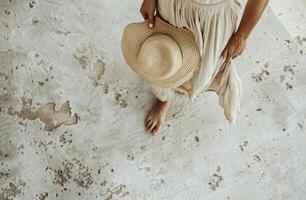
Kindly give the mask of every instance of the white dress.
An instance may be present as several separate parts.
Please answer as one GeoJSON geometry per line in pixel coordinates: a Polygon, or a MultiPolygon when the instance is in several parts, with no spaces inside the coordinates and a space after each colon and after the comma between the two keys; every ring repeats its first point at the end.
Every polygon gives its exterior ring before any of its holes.
{"type": "Polygon", "coordinates": [[[241,89],[241,81],[237,74],[236,67],[233,60],[228,64],[224,63],[220,56],[228,41],[237,28],[239,20],[241,16],[242,10],[241,0],[158,0],[158,15],[172,25],[181,28],[185,27],[192,31],[200,51],[201,59],[201,63],[198,69],[192,78],[181,86],[175,89],[163,88],[151,84],[152,90],[156,97],[163,101],[173,97],[174,92],[177,91],[184,93],[189,99],[192,104],[198,94],[203,91],[215,91],[219,97],[219,105],[224,109],[224,113],[227,119],[230,123],[234,122],[240,109],[241,89]]]}

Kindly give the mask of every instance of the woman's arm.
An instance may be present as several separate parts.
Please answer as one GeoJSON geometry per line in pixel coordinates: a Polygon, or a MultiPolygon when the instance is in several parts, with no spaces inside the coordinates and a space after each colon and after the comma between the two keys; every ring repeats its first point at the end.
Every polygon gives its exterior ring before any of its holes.
{"type": "Polygon", "coordinates": [[[269,0],[248,0],[239,26],[238,29],[233,35],[226,46],[221,55],[221,59],[222,58],[226,60],[225,62],[227,62],[235,58],[241,54],[245,48],[247,40],[251,32],[259,20],[268,3],[269,0]]]}

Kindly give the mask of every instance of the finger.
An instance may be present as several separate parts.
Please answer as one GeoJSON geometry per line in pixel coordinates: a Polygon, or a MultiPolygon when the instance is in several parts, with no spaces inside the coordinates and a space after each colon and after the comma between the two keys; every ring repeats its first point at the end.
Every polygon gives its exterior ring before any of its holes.
{"type": "Polygon", "coordinates": [[[239,52],[238,51],[234,51],[236,52],[232,54],[232,59],[235,59],[239,54],[239,52]]]}
{"type": "Polygon", "coordinates": [[[231,60],[233,55],[232,56],[232,52],[228,52],[226,56],[226,58],[225,62],[227,63],[231,60]]]}
{"type": "Polygon", "coordinates": [[[148,24],[149,28],[153,28],[154,26],[154,17],[153,13],[151,14],[149,14],[148,19],[148,24]]]}
{"type": "Polygon", "coordinates": [[[238,47],[235,49],[234,54],[236,55],[240,55],[238,54],[242,51],[243,47],[243,44],[241,43],[239,43],[238,47]]]}
{"type": "Polygon", "coordinates": [[[148,19],[148,14],[146,13],[141,11],[141,15],[143,16],[144,20],[148,19]]]}
{"type": "Polygon", "coordinates": [[[241,55],[242,49],[238,50],[240,51],[237,51],[233,57],[234,58],[235,58],[241,55]]]}
{"type": "Polygon", "coordinates": [[[240,45],[235,51],[233,55],[233,58],[235,58],[239,56],[243,50],[243,47],[240,45]]]}
{"type": "Polygon", "coordinates": [[[227,49],[223,57],[224,62],[226,62],[229,56],[230,55],[228,50],[227,49]]]}
{"type": "Polygon", "coordinates": [[[225,59],[227,54],[227,48],[225,48],[221,54],[220,58],[225,59]]]}
{"type": "Polygon", "coordinates": [[[241,55],[245,49],[246,45],[245,43],[244,43],[241,48],[240,53],[239,51],[239,55],[241,55]]]}
{"type": "Polygon", "coordinates": [[[144,19],[145,20],[148,18],[148,14],[145,7],[144,2],[143,2],[140,8],[140,12],[144,19]]]}

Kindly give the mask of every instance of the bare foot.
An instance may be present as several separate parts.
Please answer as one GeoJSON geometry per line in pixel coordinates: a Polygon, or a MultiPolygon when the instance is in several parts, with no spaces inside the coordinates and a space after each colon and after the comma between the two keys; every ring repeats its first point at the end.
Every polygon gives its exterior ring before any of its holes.
{"type": "Polygon", "coordinates": [[[170,105],[172,100],[170,100],[163,102],[158,99],[157,98],[157,102],[154,105],[149,112],[146,120],[145,123],[146,130],[151,132],[153,135],[157,134],[160,130],[165,121],[166,114],[170,107],[170,105]]]}

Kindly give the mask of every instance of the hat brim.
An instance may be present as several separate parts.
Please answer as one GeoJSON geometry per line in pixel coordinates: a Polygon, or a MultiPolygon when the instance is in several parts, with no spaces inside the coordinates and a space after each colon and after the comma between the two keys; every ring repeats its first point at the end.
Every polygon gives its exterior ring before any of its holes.
{"type": "Polygon", "coordinates": [[[200,61],[200,54],[193,35],[191,31],[186,29],[181,28],[177,28],[171,25],[156,17],[154,27],[150,29],[147,25],[147,22],[134,23],[130,24],[124,28],[122,41],[121,46],[125,60],[135,73],[145,80],[155,85],[166,88],[174,88],[178,87],[190,79],[198,68],[200,61]],[[138,55],[142,44],[146,39],[156,33],[160,33],[165,34],[175,40],[178,44],[181,50],[182,56],[182,64],[179,70],[173,75],[165,79],[161,79],[160,77],[153,77],[143,71],[137,60],[138,55]]]}

